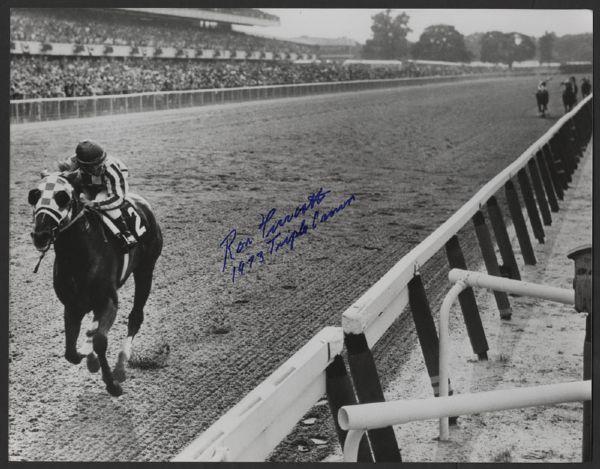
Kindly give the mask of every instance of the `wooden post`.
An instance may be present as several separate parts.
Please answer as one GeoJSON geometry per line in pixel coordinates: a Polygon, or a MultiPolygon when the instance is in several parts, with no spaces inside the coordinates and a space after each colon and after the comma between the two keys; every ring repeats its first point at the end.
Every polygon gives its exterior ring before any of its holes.
{"type": "Polygon", "coordinates": [[[512,181],[509,180],[505,185],[505,192],[508,204],[510,215],[514,225],[523,258],[526,265],[536,265],[536,259],[524,218],[517,192],[512,181]]]}
{"type": "Polygon", "coordinates": [[[499,205],[495,196],[491,196],[487,203],[488,212],[494,233],[503,262],[503,266],[500,269],[501,274],[505,274],[509,278],[516,280],[520,280],[521,279],[519,270],[508,234],[499,205]]]}
{"type": "MultiPolygon", "coordinates": [[[[488,360],[487,352],[489,349],[475,297],[472,287],[468,287],[461,292],[458,297],[466,327],[474,353],[478,355],[479,360],[488,360]]],[[[445,245],[447,257],[451,268],[456,268],[468,270],[459,242],[458,238],[455,234],[445,245]]]]}
{"type": "Polygon", "coordinates": [[[569,176],[569,169],[564,153],[563,144],[562,139],[560,135],[560,129],[550,140],[550,152],[554,161],[555,166],[561,181],[563,189],[566,190],[569,188],[569,182],[571,182],[569,176]]]}
{"type": "Polygon", "coordinates": [[[576,157],[574,151],[574,147],[572,139],[571,121],[568,121],[562,128],[559,132],[559,135],[562,131],[562,142],[564,154],[566,155],[565,161],[569,177],[568,182],[572,182],[572,175],[575,169],[576,165],[576,157]]]}
{"type": "Polygon", "coordinates": [[[548,203],[552,212],[558,212],[559,208],[555,192],[552,183],[551,177],[547,166],[543,156],[543,151],[539,150],[536,155],[538,165],[546,193],[548,203]]]}
{"type": "Polygon", "coordinates": [[[535,236],[540,244],[544,244],[545,235],[539,215],[528,178],[525,168],[522,168],[518,173],[518,179],[531,225],[535,236]]]}
{"type": "MultiPolygon", "coordinates": [[[[497,276],[501,276],[490,233],[485,223],[485,219],[482,212],[478,211],[473,218],[476,233],[484,261],[488,274],[497,276]]],[[[507,320],[511,319],[512,311],[506,292],[494,291],[494,295],[501,319],[507,320]]]]}
{"type": "Polygon", "coordinates": [[[572,117],[568,124],[568,132],[569,140],[571,144],[570,147],[573,159],[573,163],[574,167],[573,169],[577,169],[580,160],[582,156],[581,138],[576,123],[576,116],[572,117]]]}
{"type": "MultiPolygon", "coordinates": [[[[583,380],[591,379],[592,371],[592,345],[591,341],[592,321],[592,246],[589,244],[572,249],[566,256],[574,261],[574,266],[575,276],[573,282],[575,293],[575,308],[577,312],[587,312],[586,323],[586,329],[584,343],[584,359],[583,380]]],[[[583,411],[583,429],[582,456],[583,462],[592,462],[592,424],[591,401],[585,401],[583,411]]]]}
{"type": "Polygon", "coordinates": [[[552,222],[550,211],[545,195],[539,171],[538,170],[537,164],[534,158],[531,158],[528,163],[529,167],[529,171],[537,202],[538,204],[544,225],[549,226],[552,222]]]}
{"type": "MultiPolygon", "coordinates": [[[[373,357],[365,336],[362,332],[361,334],[345,334],[345,343],[348,354],[348,361],[356,393],[359,403],[385,402],[385,400],[373,357]]],[[[368,434],[375,462],[401,462],[401,457],[394,431],[392,427],[370,430],[368,434]]]]}
{"type": "MultiPolygon", "coordinates": [[[[340,428],[337,417],[339,409],[343,406],[357,404],[356,399],[350,378],[348,375],[344,361],[341,355],[337,355],[332,362],[326,369],[326,393],[329,406],[341,447],[343,449],[345,441],[348,432],[340,428]]],[[[372,456],[367,436],[365,436],[361,441],[359,448],[358,458],[357,462],[373,462],[372,456]]]]}
{"type": "MultiPolygon", "coordinates": [[[[426,366],[430,379],[435,397],[439,397],[439,339],[420,273],[416,273],[408,284],[409,303],[414,322],[426,366]]],[[[449,395],[453,395],[450,379],[448,379],[448,385],[449,395]]],[[[450,424],[456,424],[458,417],[450,417],[450,424]]]]}
{"type": "Polygon", "coordinates": [[[542,153],[547,165],[551,178],[556,195],[559,200],[563,200],[564,198],[563,185],[554,161],[551,150],[550,145],[546,144],[542,149],[542,153]]]}

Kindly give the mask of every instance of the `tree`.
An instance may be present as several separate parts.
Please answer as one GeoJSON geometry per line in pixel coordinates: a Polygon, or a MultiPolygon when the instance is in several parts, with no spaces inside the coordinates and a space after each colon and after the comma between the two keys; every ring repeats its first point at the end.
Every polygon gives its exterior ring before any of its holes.
{"type": "Polygon", "coordinates": [[[379,59],[390,60],[403,58],[408,56],[409,46],[406,36],[411,30],[408,26],[409,17],[404,11],[392,19],[391,10],[389,9],[372,16],[373,23],[371,27],[373,34],[373,38],[367,40],[363,49],[363,56],[368,59],[379,59]]]}
{"type": "Polygon", "coordinates": [[[502,63],[507,64],[511,69],[513,62],[534,58],[535,54],[535,43],[532,38],[526,35],[514,32],[510,33],[503,33],[499,31],[492,31],[484,34],[481,40],[481,60],[485,62],[502,63]]]}
{"type": "MultiPolygon", "coordinates": [[[[535,40],[531,37],[517,32],[509,33],[511,48],[509,49],[512,53],[510,57],[513,61],[518,62],[535,58],[536,46],[535,40]]],[[[508,65],[511,66],[512,62],[508,65]]]]}
{"type": "Polygon", "coordinates": [[[554,54],[557,62],[580,61],[593,61],[593,37],[592,33],[584,33],[586,34],[566,35],[557,37],[554,46],[554,54]]]}
{"type": "Polygon", "coordinates": [[[471,55],[466,48],[464,37],[453,26],[449,25],[440,24],[427,27],[421,35],[417,43],[414,44],[412,52],[415,59],[434,60],[457,62],[467,62],[471,60],[471,55]]]}
{"type": "Polygon", "coordinates": [[[539,38],[538,43],[539,59],[540,63],[545,63],[552,62],[554,57],[553,50],[556,37],[555,33],[550,33],[546,32],[544,35],[539,38]]]}
{"type": "Polygon", "coordinates": [[[480,52],[481,46],[481,39],[484,33],[474,33],[464,37],[465,46],[471,57],[471,60],[477,60],[477,61],[481,60],[481,56],[480,52]]]}

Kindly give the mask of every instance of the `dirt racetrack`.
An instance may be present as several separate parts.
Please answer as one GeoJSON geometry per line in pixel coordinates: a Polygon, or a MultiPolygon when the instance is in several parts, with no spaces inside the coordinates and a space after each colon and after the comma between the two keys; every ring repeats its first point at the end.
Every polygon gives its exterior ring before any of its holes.
{"type": "MultiPolygon", "coordinates": [[[[550,97],[551,118],[538,119],[535,104],[536,77],[516,77],[224,105],[177,111],[12,126],[10,164],[9,456],[11,460],[78,461],[167,461],[250,391],[325,325],[340,325],[342,312],[400,259],[545,132],[562,113],[558,85],[550,97]],[[52,289],[52,251],[42,262],[39,273],[32,273],[39,256],[30,241],[31,213],[26,194],[37,183],[39,172],[73,151],[78,139],[94,138],[130,167],[130,189],[144,196],[154,208],[166,239],[142,328],[134,343],[134,354],[142,364],[169,348],[152,366],[131,367],[121,398],[111,398],[98,375],[90,375],[85,365],[71,366],[64,358],[63,310],[52,289]],[[221,273],[224,253],[221,242],[234,227],[239,240],[250,236],[258,245],[260,217],[276,207],[278,217],[290,213],[320,188],[331,191],[320,205],[324,212],[338,206],[354,194],[355,200],[334,217],[295,242],[293,251],[286,246],[232,281],[229,272],[221,273]]],[[[132,304],[132,280],[121,290],[119,315],[109,338],[109,360],[113,364],[126,331],[126,318],[132,304]]],[[[325,454],[322,449],[296,454],[283,448],[276,451],[273,461],[320,460],[325,454]]],[[[333,443],[334,433],[318,435],[333,443]]],[[[323,425],[322,432],[331,432],[331,425],[323,425]]]]}

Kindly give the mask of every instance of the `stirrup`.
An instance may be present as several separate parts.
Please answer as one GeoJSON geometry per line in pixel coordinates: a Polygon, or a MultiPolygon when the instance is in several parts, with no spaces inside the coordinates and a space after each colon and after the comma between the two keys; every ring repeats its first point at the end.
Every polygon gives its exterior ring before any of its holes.
{"type": "Polygon", "coordinates": [[[121,239],[123,247],[125,251],[125,252],[134,246],[138,243],[137,239],[132,235],[130,233],[128,234],[121,233],[121,239]]]}

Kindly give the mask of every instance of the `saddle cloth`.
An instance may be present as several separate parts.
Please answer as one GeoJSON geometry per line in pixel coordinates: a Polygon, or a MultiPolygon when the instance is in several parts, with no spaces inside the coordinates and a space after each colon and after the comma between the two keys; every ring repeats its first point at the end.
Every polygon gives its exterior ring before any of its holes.
{"type": "MultiPolygon", "coordinates": [[[[138,241],[147,230],[146,222],[130,199],[126,198],[123,204],[120,208],[121,213],[124,220],[133,236],[134,236],[138,241]]],[[[104,213],[100,213],[102,221],[107,228],[118,238],[120,234],[120,231],[111,218],[104,213]]]]}
{"type": "MultiPolygon", "coordinates": [[[[137,210],[135,206],[129,198],[126,198],[122,206],[120,207],[121,213],[130,231],[138,241],[147,230],[146,222],[137,210]]],[[[129,252],[124,252],[120,262],[119,270],[121,271],[120,278],[120,285],[124,282],[130,273],[131,267],[129,252]]],[[[115,237],[119,238],[120,234],[120,231],[109,216],[103,213],[100,213],[100,217],[103,223],[115,237]]]]}

